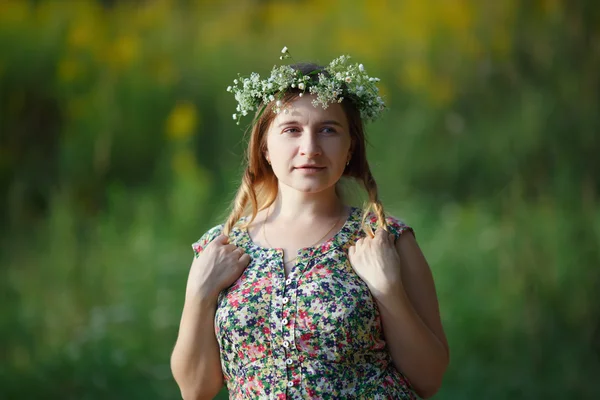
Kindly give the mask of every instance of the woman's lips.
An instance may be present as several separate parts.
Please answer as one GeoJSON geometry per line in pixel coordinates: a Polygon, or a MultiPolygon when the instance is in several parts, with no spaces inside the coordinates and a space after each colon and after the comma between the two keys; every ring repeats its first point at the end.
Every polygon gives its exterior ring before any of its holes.
{"type": "Polygon", "coordinates": [[[305,166],[303,167],[297,167],[296,169],[306,173],[316,173],[321,171],[325,169],[325,167],[313,167],[305,166]]]}

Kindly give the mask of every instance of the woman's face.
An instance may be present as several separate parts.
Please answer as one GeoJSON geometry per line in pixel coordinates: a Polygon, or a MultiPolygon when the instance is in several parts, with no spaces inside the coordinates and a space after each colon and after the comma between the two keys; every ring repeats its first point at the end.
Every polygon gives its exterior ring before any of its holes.
{"type": "Polygon", "coordinates": [[[272,168],[278,179],[279,183],[302,192],[315,193],[329,188],[336,184],[342,175],[351,154],[351,140],[347,118],[341,105],[337,103],[331,104],[327,109],[323,109],[321,105],[314,107],[311,102],[316,97],[312,95],[304,95],[283,106],[281,111],[272,121],[267,133],[267,150],[264,155],[271,163],[272,168]]]}

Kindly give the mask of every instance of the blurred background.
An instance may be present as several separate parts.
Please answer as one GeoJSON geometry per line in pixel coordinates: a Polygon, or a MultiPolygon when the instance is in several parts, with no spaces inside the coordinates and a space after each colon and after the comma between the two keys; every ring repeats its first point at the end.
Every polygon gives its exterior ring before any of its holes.
{"type": "Polygon", "coordinates": [[[437,399],[600,399],[600,103],[600,6],[597,1],[367,0],[109,1],[0,1],[0,13],[0,399],[177,399],[180,395],[170,373],[169,358],[176,336],[192,252],[190,244],[223,219],[240,179],[245,127],[231,120],[236,104],[225,89],[238,74],[268,74],[286,45],[296,61],[328,62],[347,53],[381,79],[381,88],[391,111],[367,128],[370,160],[387,211],[412,225],[433,270],[451,353],[451,364],[437,399]]]}

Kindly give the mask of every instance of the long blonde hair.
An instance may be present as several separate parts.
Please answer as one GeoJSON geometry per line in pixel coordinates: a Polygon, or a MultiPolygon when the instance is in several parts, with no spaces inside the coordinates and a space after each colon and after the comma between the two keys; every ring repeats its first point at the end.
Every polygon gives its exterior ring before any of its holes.
{"type": "MultiPolygon", "coordinates": [[[[263,106],[253,121],[246,156],[244,163],[245,167],[240,186],[237,192],[224,226],[224,234],[228,235],[233,227],[243,215],[251,215],[245,226],[249,225],[256,217],[259,211],[268,207],[275,201],[278,191],[278,181],[271,167],[264,156],[266,148],[266,134],[276,115],[272,110],[272,105],[268,104],[263,106]]],[[[352,153],[350,161],[343,172],[343,176],[356,179],[368,193],[368,200],[364,206],[363,214],[362,227],[370,235],[374,235],[370,225],[365,223],[369,213],[372,209],[377,217],[377,226],[388,230],[382,203],[379,200],[377,184],[371,172],[366,155],[366,147],[363,123],[359,111],[350,99],[345,99],[340,103],[348,120],[352,146],[352,153]]],[[[315,70],[324,73],[323,67],[310,63],[294,64],[292,67],[301,71],[305,76],[311,73],[311,79],[316,79],[315,70]]],[[[285,103],[292,101],[298,97],[300,92],[294,89],[286,91],[281,100],[285,103]]]]}

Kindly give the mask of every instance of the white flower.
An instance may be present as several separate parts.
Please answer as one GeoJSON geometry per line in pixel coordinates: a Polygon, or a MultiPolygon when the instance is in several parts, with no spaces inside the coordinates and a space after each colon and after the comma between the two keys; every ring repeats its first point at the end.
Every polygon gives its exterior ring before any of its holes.
{"type": "MultiPolygon", "coordinates": [[[[248,114],[253,110],[258,110],[263,104],[274,102],[273,113],[288,113],[288,109],[283,109],[283,100],[277,100],[276,92],[284,93],[291,88],[299,88],[299,98],[307,92],[315,97],[312,102],[315,107],[320,106],[325,109],[330,105],[336,102],[340,102],[348,96],[352,98],[359,110],[362,117],[366,120],[375,120],[385,108],[384,102],[379,95],[379,90],[376,85],[380,78],[371,77],[366,74],[363,64],[349,64],[349,56],[342,56],[335,59],[321,71],[315,73],[304,74],[288,65],[274,66],[269,77],[261,80],[259,74],[253,72],[249,78],[239,76],[234,81],[234,86],[227,86],[227,91],[233,93],[237,103],[236,114],[231,115],[239,125],[239,118],[248,114]]],[[[290,57],[287,47],[283,47],[281,59],[286,59],[290,57]]]]}

